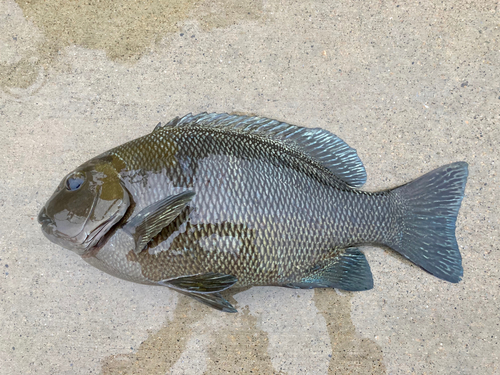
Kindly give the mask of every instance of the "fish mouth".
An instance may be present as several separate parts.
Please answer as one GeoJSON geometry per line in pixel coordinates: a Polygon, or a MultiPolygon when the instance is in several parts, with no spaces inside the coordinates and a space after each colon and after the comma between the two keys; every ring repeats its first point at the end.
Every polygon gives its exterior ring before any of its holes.
{"type": "Polygon", "coordinates": [[[50,225],[52,222],[52,220],[47,216],[45,207],[42,207],[37,217],[37,219],[38,223],[42,225],[42,229],[45,226],[50,225]]]}
{"type": "Polygon", "coordinates": [[[96,247],[102,246],[106,242],[102,240],[110,237],[109,233],[114,232],[112,228],[121,218],[119,211],[109,218],[110,219],[102,223],[91,231],[90,233],[86,234],[86,238],[82,244],[85,248],[85,252],[92,251],[96,247]]]}
{"type": "Polygon", "coordinates": [[[46,209],[44,206],[39,213],[37,219],[38,223],[41,224],[43,233],[50,239],[52,240],[52,236],[63,237],[69,238],[70,237],[64,235],[64,234],[57,231],[56,226],[52,219],[46,214],[46,209]]]}
{"type": "Polygon", "coordinates": [[[124,194],[124,198],[115,213],[106,220],[90,231],[84,241],[85,249],[85,253],[89,253],[97,248],[99,249],[106,244],[109,238],[111,238],[116,231],[120,226],[126,214],[129,209],[129,198],[128,194],[124,194]]]}
{"type": "Polygon", "coordinates": [[[52,242],[63,247],[71,250],[75,250],[73,245],[77,245],[77,241],[73,238],[62,233],[57,230],[57,227],[53,220],[47,215],[45,206],[43,207],[39,213],[37,219],[38,223],[41,224],[44,236],[52,242]]]}
{"type": "Polygon", "coordinates": [[[119,220],[118,216],[118,212],[89,232],[86,229],[84,225],[81,231],[75,236],[69,236],[57,230],[57,227],[53,220],[47,215],[45,206],[43,207],[38,216],[37,219],[41,225],[43,234],[52,242],[65,248],[79,253],[80,255],[93,249],[98,242],[102,239],[113,225],[119,220]]]}
{"type": "Polygon", "coordinates": [[[106,209],[105,214],[101,214],[96,217],[95,212],[100,196],[100,192],[96,196],[89,211],[87,209],[87,215],[82,224],[78,224],[78,228],[70,225],[68,230],[68,224],[71,224],[67,218],[67,214],[60,223],[56,217],[52,217],[48,215],[47,206],[44,206],[39,213],[37,220],[42,226],[42,230],[45,236],[52,242],[76,253],[82,255],[98,248],[102,247],[115,232],[128,209],[130,204],[130,199],[128,194],[124,194],[123,198],[111,201],[99,208],[101,212],[106,209]],[[70,234],[63,232],[69,231],[70,234]]]}

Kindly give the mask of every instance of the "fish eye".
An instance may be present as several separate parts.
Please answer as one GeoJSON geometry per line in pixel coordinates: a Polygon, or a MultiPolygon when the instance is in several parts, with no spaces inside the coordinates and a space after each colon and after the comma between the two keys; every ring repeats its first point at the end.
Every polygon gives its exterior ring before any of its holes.
{"type": "Polygon", "coordinates": [[[83,173],[79,172],[75,172],[66,179],[66,189],[70,191],[75,191],[79,189],[84,182],[85,181],[85,177],[83,173]]]}

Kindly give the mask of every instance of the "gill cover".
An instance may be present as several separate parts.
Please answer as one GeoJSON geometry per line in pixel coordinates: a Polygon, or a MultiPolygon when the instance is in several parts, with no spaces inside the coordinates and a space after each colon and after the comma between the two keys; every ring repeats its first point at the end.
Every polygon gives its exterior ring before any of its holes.
{"type": "Polygon", "coordinates": [[[64,178],[55,192],[42,209],[37,219],[42,225],[42,229],[46,237],[53,242],[63,247],[81,254],[96,244],[124,215],[130,204],[128,192],[122,186],[117,172],[106,159],[94,159],[82,165],[64,178]]]}

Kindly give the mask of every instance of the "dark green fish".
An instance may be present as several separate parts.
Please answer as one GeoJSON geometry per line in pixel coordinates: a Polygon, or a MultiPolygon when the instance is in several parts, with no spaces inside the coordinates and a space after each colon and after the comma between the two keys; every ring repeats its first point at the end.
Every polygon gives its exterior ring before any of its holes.
{"type": "Polygon", "coordinates": [[[463,273],[460,254],[455,237],[455,223],[463,196],[468,172],[466,162],[458,162],[441,167],[399,188],[374,193],[357,190],[366,180],[366,172],[355,150],[327,130],[298,127],[266,118],[204,113],[177,118],[165,125],[159,124],[152,133],[115,148],[90,160],[66,176],[39,214],[38,220],[46,237],[53,242],[78,253],[90,264],[114,276],[139,283],[167,286],[222,311],[236,311],[219,293],[233,286],[270,285],[298,288],[336,288],[352,291],[368,290],[373,287],[372,275],[365,256],[356,246],[369,243],[389,246],[436,277],[455,283],[461,280],[463,273]]]}

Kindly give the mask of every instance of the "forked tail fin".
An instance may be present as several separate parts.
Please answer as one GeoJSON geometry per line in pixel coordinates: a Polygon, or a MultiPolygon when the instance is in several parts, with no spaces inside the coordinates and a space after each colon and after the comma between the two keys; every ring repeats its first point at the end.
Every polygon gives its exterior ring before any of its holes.
{"type": "Polygon", "coordinates": [[[463,274],[462,261],[455,236],[455,224],[463,196],[468,174],[468,165],[464,162],[456,162],[439,168],[426,174],[411,182],[392,191],[396,196],[401,205],[400,230],[398,235],[386,244],[437,278],[456,283],[460,281],[463,274]]]}

